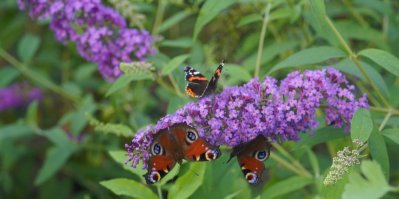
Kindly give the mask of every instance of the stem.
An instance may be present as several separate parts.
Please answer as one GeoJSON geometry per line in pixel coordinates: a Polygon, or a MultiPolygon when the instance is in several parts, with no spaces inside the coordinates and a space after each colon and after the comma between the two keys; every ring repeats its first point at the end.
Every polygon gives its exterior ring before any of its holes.
{"type": "Polygon", "coordinates": [[[159,28],[162,22],[165,10],[167,3],[167,1],[165,0],[160,0],[159,3],[156,14],[156,16],[152,32],[153,37],[154,36],[158,35],[159,31],[159,28]]]}
{"type": "Polygon", "coordinates": [[[338,31],[330,19],[326,16],[325,15],[325,19],[330,27],[333,31],[336,36],[339,40],[340,43],[345,49],[349,55],[350,56],[354,55],[353,51],[351,49],[345,41],[341,34],[338,31]]]}
{"type": "Polygon", "coordinates": [[[388,36],[389,24],[389,17],[386,15],[383,16],[382,27],[382,32],[385,40],[387,40],[388,36]]]}
{"type": "Polygon", "coordinates": [[[165,89],[171,93],[175,93],[175,92],[174,88],[173,88],[164,82],[164,80],[160,77],[156,79],[157,83],[164,87],[165,89]]]}
{"type": "Polygon", "coordinates": [[[24,64],[20,62],[15,58],[4,50],[4,49],[0,48],[0,57],[1,57],[12,65],[16,68],[24,75],[33,81],[37,82],[39,84],[43,87],[52,91],[62,96],[67,99],[71,100],[72,101],[76,104],[80,101],[80,97],[73,95],[59,86],[47,79],[40,78],[40,76],[35,75],[31,69],[29,68],[24,64]]]}
{"type": "Polygon", "coordinates": [[[381,131],[382,131],[382,130],[385,126],[388,121],[392,115],[391,111],[389,111],[383,120],[378,130],[381,131]]]}
{"type": "Polygon", "coordinates": [[[371,110],[376,112],[391,113],[393,115],[399,115],[399,110],[398,110],[394,108],[389,108],[373,107],[374,106],[370,107],[371,110]]]}
{"type": "Polygon", "coordinates": [[[310,172],[307,171],[301,164],[301,163],[294,158],[280,145],[276,143],[272,143],[272,146],[275,148],[283,155],[291,161],[294,166],[301,171],[305,173],[306,173],[307,176],[311,176],[310,172]]]}
{"type": "Polygon", "coordinates": [[[351,56],[353,61],[357,67],[361,72],[362,74],[366,79],[371,86],[376,92],[378,96],[382,101],[386,107],[391,107],[391,105],[389,103],[385,98],[380,91],[376,86],[371,80],[367,74],[364,68],[364,67],[361,66],[360,62],[357,57],[357,55],[352,55],[354,56],[351,56]]]}
{"type": "Polygon", "coordinates": [[[368,27],[369,26],[367,22],[364,19],[357,11],[353,9],[353,7],[350,2],[347,1],[349,0],[343,0],[343,4],[347,7],[349,11],[359,23],[360,24],[364,27],[368,27]]]}
{"type": "Polygon", "coordinates": [[[372,105],[381,107],[382,106],[380,101],[378,100],[377,99],[374,94],[373,94],[371,89],[367,88],[363,85],[366,85],[361,83],[363,82],[358,81],[354,81],[355,86],[363,93],[365,93],[367,96],[369,104],[374,104],[372,105]]]}
{"type": "Polygon", "coordinates": [[[268,2],[265,8],[265,15],[263,21],[263,23],[260,36],[258,48],[256,61],[254,77],[259,77],[259,73],[260,69],[262,55],[264,43],[266,32],[267,26],[269,19],[271,7],[272,4],[268,2]]]}
{"type": "Polygon", "coordinates": [[[271,152],[270,157],[273,159],[284,166],[284,167],[301,176],[309,177],[313,177],[312,176],[310,173],[306,173],[302,172],[295,167],[291,164],[285,160],[274,153],[272,153],[271,152]]]}
{"type": "Polygon", "coordinates": [[[181,92],[174,78],[170,73],[168,76],[168,77],[177,95],[181,96],[179,97],[184,97],[184,96],[181,92]]]}
{"type": "Polygon", "coordinates": [[[341,34],[338,31],[330,19],[326,16],[325,15],[325,19],[330,27],[333,31],[336,36],[339,40],[340,44],[344,47],[348,54],[350,59],[354,62],[357,67],[361,72],[364,77],[365,77],[367,81],[376,92],[380,99],[382,100],[386,107],[391,107],[387,100],[385,98],[380,91],[376,86],[371,80],[369,76],[367,74],[365,70],[361,65],[357,57],[357,56],[351,49],[345,41],[341,34]]]}
{"type": "Polygon", "coordinates": [[[359,153],[366,149],[368,147],[368,143],[366,143],[362,146],[360,146],[362,147],[358,149],[359,153]]]}
{"type": "Polygon", "coordinates": [[[159,199],[163,199],[163,197],[161,187],[159,184],[157,187],[157,191],[159,199]]]}
{"type": "MultiPolygon", "coordinates": [[[[383,121],[379,127],[379,129],[377,130],[381,131],[382,131],[382,130],[385,126],[388,121],[392,115],[392,113],[393,109],[389,109],[389,110],[383,121]]],[[[366,142],[363,146],[358,149],[359,152],[361,152],[367,148],[368,147],[368,143],[366,142]]],[[[373,108],[372,106],[371,108],[373,108]]]]}

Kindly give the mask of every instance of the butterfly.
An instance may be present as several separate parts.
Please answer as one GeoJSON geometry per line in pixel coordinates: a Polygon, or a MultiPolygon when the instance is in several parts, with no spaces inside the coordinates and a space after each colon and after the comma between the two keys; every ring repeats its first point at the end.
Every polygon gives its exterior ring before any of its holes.
{"type": "Polygon", "coordinates": [[[216,90],[217,84],[217,82],[221,74],[224,65],[224,61],[222,59],[222,61],[217,68],[215,72],[210,81],[198,71],[188,66],[184,69],[186,81],[188,81],[185,90],[188,95],[192,97],[196,97],[199,98],[208,95],[212,93],[216,90]]]}
{"type": "Polygon", "coordinates": [[[181,164],[183,159],[190,161],[209,161],[217,159],[221,156],[221,150],[216,146],[211,145],[203,138],[199,137],[197,130],[184,123],[178,123],[180,124],[175,124],[170,127],[157,132],[150,146],[150,152],[151,156],[148,161],[147,173],[143,175],[147,183],[148,184],[152,184],[161,180],[168,172],[172,170],[176,163],[181,164]]]}
{"type": "Polygon", "coordinates": [[[228,162],[235,156],[236,156],[241,169],[248,183],[255,185],[262,181],[262,176],[264,175],[265,167],[263,162],[269,158],[271,145],[267,138],[262,135],[258,135],[256,138],[246,143],[241,144],[234,147],[229,159],[228,162]]]}

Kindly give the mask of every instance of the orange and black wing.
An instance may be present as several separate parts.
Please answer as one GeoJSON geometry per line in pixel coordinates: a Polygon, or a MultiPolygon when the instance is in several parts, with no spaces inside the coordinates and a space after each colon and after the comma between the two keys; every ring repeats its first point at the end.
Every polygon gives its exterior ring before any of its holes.
{"type": "Polygon", "coordinates": [[[262,181],[262,177],[264,176],[265,167],[263,162],[269,157],[271,145],[270,144],[265,137],[260,135],[251,141],[238,146],[234,147],[229,160],[233,157],[236,156],[241,169],[246,179],[250,184],[255,185],[262,181]]]}
{"type": "Polygon", "coordinates": [[[187,83],[185,90],[188,95],[192,97],[201,97],[204,93],[208,85],[208,79],[205,77],[198,71],[192,68],[187,66],[184,71],[185,71],[185,76],[187,83]]]}
{"type": "Polygon", "coordinates": [[[147,184],[151,184],[155,183],[159,181],[171,170],[172,170],[176,163],[176,160],[173,154],[175,148],[175,144],[173,139],[170,135],[167,130],[162,130],[157,133],[150,147],[150,152],[151,156],[148,161],[148,166],[147,173],[143,175],[147,183],[147,184]]]}
{"type": "Polygon", "coordinates": [[[218,80],[221,75],[224,64],[224,63],[223,59],[222,61],[217,68],[214,73],[214,74],[208,84],[202,96],[205,96],[214,93],[216,91],[217,85],[218,80]]]}
{"type": "Polygon", "coordinates": [[[181,124],[178,128],[180,130],[174,131],[174,132],[177,139],[180,144],[183,153],[184,159],[191,161],[209,161],[214,160],[220,157],[221,153],[219,148],[210,144],[203,138],[199,137],[198,133],[195,128],[193,128],[185,124],[181,124]]]}
{"type": "Polygon", "coordinates": [[[223,60],[215,71],[215,72],[210,81],[199,72],[196,70],[192,68],[187,66],[184,71],[185,71],[185,75],[186,79],[188,82],[185,89],[187,94],[193,97],[201,97],[214,93],[217,87],[217,83],[222,71],[224,64],[223,60]]]}

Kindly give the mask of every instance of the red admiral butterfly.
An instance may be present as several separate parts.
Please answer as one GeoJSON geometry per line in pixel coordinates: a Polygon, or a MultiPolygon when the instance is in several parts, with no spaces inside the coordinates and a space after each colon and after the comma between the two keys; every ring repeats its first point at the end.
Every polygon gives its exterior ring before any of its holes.
{"type": "Polygon", "coordinates": [[[269,158],[271,145],[265,137],[260,135],[254,139],[246,143],[241,144],[233,148],[233,150],[227,163],[235,156],[236,156],[241,169],[246,179],[250,184],[255,185],[262,181],[262,177],[264,176],[264,172],[265,168],[263,161],[269,158]]]}
{"type": "Polygon", "coordinates": [[[224,65],[224,61],[222,59],[222,61],[216,70],[210,81],[199,72],[196,70],[188,66],[184,69],[185,73],[185,77],[188,82],[186,86],[185,90],[188,95],[192,97],[198,97],[196,98],[202,97],[208,95],[212,93],[216,90],[217,82],[221,74],[224,65]]]}
{"type": "Polygon", "coordinates": [[[148,161],[148,168],[147,173],[143,176],[148,184],[152,184],[161,180],[174,166],[177,163],[181,164],[183,159],[190,161],[209,161],[217,159],[221,154],[220,149],[216,146],[211,145],[203,138],[199,137],[198,132],[193,128],[184,123],[175,124],[168,128],[158,131],[155,136],[150,147],[151,156],[148,161]]]}

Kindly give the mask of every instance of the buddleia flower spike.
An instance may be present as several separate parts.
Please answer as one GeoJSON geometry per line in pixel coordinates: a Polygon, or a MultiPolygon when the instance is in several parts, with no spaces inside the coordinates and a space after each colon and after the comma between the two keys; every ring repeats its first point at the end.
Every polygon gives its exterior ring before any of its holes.
{"type": "Polygon", "coordinates": [[[172,125],[183,122],[197,130],[199,135],[212,145],[226,145],[232,147],[245,143],[261,135],[276,140],[299,140],[299,132],[305,132],[312,133],[319,125],[316,115],[316,110],[322,107],[325,114],[325,120],[327,124],[331,124],[335,127],[348,129],[352,116],[358,107],[368,108],[367,99],[365,95],[359,98],[354,96],[354,86],[349,84],[344,75],[333,67],[328,69],[316,70],[296,71],[289,73],[285,79],[279,81],[271,77],[266,77],[262,82],[255,78],[243,85],[226,88],[220,93],[209,97],[204,97],[195,102],[189,103],[172,114],[167,115],[159,120],[155,125],[148,126],[137,133],[130,144],[126,144],[129,157],[128,161],[134,168],[141,159],[145,169],[149,156],[149,148],[155,133],[172,125]]]}

